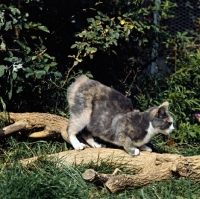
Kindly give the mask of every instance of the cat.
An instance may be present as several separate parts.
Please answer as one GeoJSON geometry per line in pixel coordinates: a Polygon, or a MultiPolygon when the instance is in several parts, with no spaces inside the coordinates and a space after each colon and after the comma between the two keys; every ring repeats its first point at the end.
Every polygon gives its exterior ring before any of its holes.
{"type": "Polygon", "coordinates": [[[138,156],[141,150],[152,151],[152,149],[146,145],[154,135],[160,132],[161,133],[169,136],[173,129],[173,119],[168,112],[169,102],[164,102],[159,106],[150,108],[144,112],[134,111],[131,100],[129,99],[119,92],[111,88],[104,85],[97,81],[90,79],[84,75],[82,75],[76,79],[76,81],[69,86],[67,93],[67,100],[68,100],[70,116],[67,131],[71,145],[77,150],[83,150],[86,146],[77,139],[76,135],[84,129],[86,128],[87,132],[82,133],[82,136],[87,143],[92,147],[102,147],[99,143],[95,142],[93,136],[101,138],[103,140],[124,148],[131,156],[138,156]]]}

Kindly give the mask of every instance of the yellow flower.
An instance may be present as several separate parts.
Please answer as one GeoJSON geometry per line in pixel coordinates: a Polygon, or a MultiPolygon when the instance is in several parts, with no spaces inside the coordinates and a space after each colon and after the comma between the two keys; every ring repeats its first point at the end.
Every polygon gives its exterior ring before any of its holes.
{"type": "Polygon", "coordinates": [[[101,23],[101,21],[97,21],[97,25],[100,25],[101,23]]]}
{"type": "Polygon", "coordinates": [[[120,20],[120,24],[122,25],[125,24],[125,20],[120,20]]]}
{"type": "Polygon", "coordinates": [[[90,53],[92,54],[96,52],[96,50],[91,50],[90,53]]]}

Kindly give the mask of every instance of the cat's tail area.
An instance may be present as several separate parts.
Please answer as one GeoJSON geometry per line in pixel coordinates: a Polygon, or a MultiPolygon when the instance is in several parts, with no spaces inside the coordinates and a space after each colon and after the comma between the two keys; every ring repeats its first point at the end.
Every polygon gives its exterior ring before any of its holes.
{"type": "Polygon", "coordinates": [[[76,83],[80,82],[81,83],[86,82],[89,78],[85,75],[81,75],[77,77],[75,81],[76,83]]]}
{"type": "Polygon", "coordinates": [[[78,77],[77,77],[75,81],[76,82],[74,82],[69,86],[68,91],[69,93],[72,89],[73,92],[76,92],[80,86],[89,80],[89,79],[86,75],[82,75],[78,77]]]}
{"type": "Polygon", "coordinates": [[[67,98],[69,105],[74,102],[75,96],[80,87],[88,81],[89,79],[87,76],[83,75],[79,76],[75,81],[76,82],[74,82],[68,87],[67,94],[67,98]]]}

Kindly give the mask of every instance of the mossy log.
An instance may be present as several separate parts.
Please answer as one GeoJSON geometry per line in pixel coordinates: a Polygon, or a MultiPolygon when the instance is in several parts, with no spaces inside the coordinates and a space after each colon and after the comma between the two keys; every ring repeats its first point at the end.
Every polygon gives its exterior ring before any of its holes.
{"type": "MultiPolygon", "coordinates": [[[[194,156],[186,157],[176,154],[162,154],[145,152],[141,152],[139,156],[132,157],[122,149],[102,148],[87,148],[81,151],[71,150],[49,155],[49,157],[57,159],[64,164],[75,166],[81,164],[87,164],[91,162],[99,165],[103,161],[113,165],[124,165],[122,166],[136,173],[135,175],[129,175],[121,173],[119,174],[101,174],[95,171],[93,171],[92,177],[88,176],[85,179],[93,182],[100,181],[113,193],[123,189],[128,186],[140,187],[156,181],[166,180],[174,177],[172,176],[189,178],[200,182],[200,156],[194,156]]],[[[48,136],[54,133],[60,133],[64,139],[69,143],[66,131],[68,120],[62,117],[50,114],[42,113],[9,113],[6,117],[11,125],[0,129],[0,136],[4,136],[19,131],[26,131],[39,130],[29,135],[32,137],[40,138],[48,136]]],[[[34,157],[27,159],[21,160],[21,164],[25,165],[34,163],[39,157],[34,157]]],[[[0,117],[4,117],[1,113],[0,117]]]]}

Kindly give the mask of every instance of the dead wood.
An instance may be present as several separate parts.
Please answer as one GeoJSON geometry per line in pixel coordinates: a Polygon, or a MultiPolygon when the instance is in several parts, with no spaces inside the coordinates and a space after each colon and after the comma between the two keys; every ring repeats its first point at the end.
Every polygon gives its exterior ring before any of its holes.
{"type": "Polygon", "coordinates": [[[65,118],[57,115],[44,113],[11,113],[11,112],[6,114],[6,116],[5,117],[4,113],[0,113],[0,119],[8,121],[10,125],[5,127],[2,129],[0,129],[0,137],[8,135],[17,132],[21,132],[21,133],[25,132],[29,132],[29,137],[32,138],[43,138],[56,134],[61,134],[64,140],[70,143],[66,132],[66,128],[69,121],[65,118]]]}
{"type": "MultiPolygon", "coordinates": [[[[140,187],[153,182],[169,179],[175,175],[182,177],[188,177],[195,180],[200,181],[200,156],[185,157],[177,154],[161,154],[145,152],[141,152],[139,156],[133,157],[128,154],[124,151],[125,150],[105,148],[87,148],[81,151],[71,150],[55,154],[49,155],[49,157],[59,159],[64,164],[73,165],[86,164],[93,162],[100,165],[102,161],[106,161],[108,164],[112,164],[113,166],[120,165],[138,174],[133,175],[121,174],[100,174],[96,171],[90,172],[91,178],[85,174],[87,180],[105,183],[105,186],[113,193],[123,189],[128,186],[140,187]]],[[[29,137],[43,138],[57,133],[61,134],[64,140],[70,143],[66,132],[66,128],[68,123],[67,119],[56,115],[44,113],[8,113],[6,118],[10,125],[0,129],[0,136],[4,136],[16,132],[25,132],[29,131],[30,133],[29,137]]],[[[21,160],[21,163],[25,165],[35,162],[39,157],[34,157],[27,159],[21,160]]],[[[5,119],[3,113],[0,113],[0,117],[5,119]]]]}
{"type": "Polygon", "coordinates": [[[154,172],[148,173],[144,173],[133,175],[121,174],[117,175],[109,174],[105,174],[99,173],[95,171],[92,169],[87,169],[82,175],[83,179],[90,182],[93,182],[98,185],[105,183],[105,186],[113,193],[118,192],[116,191],[122,190],[129,186],[140,187],[150,183],[154,181],[154,182],[164,180],[170,179],[172,176],[170,170],[167,168],[166,167],[164,171],[163,169],[157,171],[156,173],[154,172]]]}
{"type": "MultiPolygon", "coordinates": [[[[120,174],[114,175],[110,174],[100,174],[97,172],[93,171],[94,173],[91,172],[90,176],[85,174],[87,180],[92,181],[96,181],[100,182],[105,183],[106,187],[113,193],[117,191],[121,190],[128,186],[140,187],[151,183],[156,181],[166,180],[171,178],[174,176],[185,177],[200,181],[200,156],[196,156],[186,157],[176,154],[162,154],[145,152],[141,152],[139,156],[132,157],[123,150],[118,149],[102,148],[87,148],[81,151],[71,150],[55,154],[49,155],[49,157],[58,159],[64,164],[71,165],[88,164],[92,162],[100,165],[103,160],[110,164],[114,166],[121,165],[125,168],[129,169],[137,174],[134,175],[120,174]]],[[[21,160],[21,163],[26,165],[34,162],[38,158],[36,157],[27,159],[21,160]]]]}

